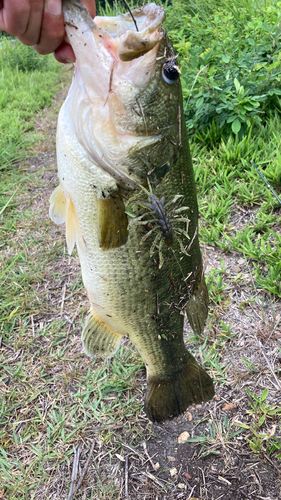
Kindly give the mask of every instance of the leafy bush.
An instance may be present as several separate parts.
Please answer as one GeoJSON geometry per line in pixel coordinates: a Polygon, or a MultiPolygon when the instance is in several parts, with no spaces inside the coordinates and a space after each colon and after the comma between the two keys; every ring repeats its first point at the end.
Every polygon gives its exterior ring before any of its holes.
{"type": "Polygon", "coordinates": [[[255,124],[264,124],[272,110],[280,110],[281,80],[281,41],[280,2],[264,2],[250,15],[249,6],[241,0],[232,3],[221,1],[200,2],[196,3],[179,0],[174,0],[172,6],[168,8],[168,16],[167,23],[169,35],[180,58],[187,127],[195,138],[213,143],[220,141],[223,135],[228,136],[231,131],[240,138],[255,124]],[[212,133],[206,132],[205,126],[212,129],[212,133]]]}

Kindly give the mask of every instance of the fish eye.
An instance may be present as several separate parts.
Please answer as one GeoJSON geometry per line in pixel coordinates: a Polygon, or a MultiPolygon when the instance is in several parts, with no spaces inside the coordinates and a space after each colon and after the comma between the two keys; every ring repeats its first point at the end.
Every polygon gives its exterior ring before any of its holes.
{"type": "Polygon", "coordinates": [[[176,84],[179,79],[180,75],[180,71],[177,64],[173,61],[168,61],[163,64],[162,69],[162,76],[165,82],[169,84],[176,84]]]}

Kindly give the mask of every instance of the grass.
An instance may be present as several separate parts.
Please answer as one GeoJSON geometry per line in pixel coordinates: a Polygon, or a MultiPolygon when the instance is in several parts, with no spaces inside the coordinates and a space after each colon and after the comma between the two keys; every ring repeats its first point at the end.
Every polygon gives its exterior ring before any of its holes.
{"type": "MultiPolygon", "coordinates": [[[[36,67],[43,60],[16,43],[9,67],[7,56],[14,48],[0,40],[0,56],[4,62],[0,75],[0,222],[1,240],[0,341],[0,496],[13,500],[65,497],[69,491],[74,458],[80,449],[80,466],[84,468],[92,445],[92,460],[77,498],[118,500],[124,472],[127,446],[140,455],[142,441],[157,438],[158,430],[149,423],[142,413],[145,376],[143,362],[127,342],[109,362],[87,358],[81,350],[80,335],[86,312],[87,301],[81,280],[77,253],[70,259],[66,252],[63,230],[48,220],[48,197],[57,184],[54,151],[55,118],[70,77],[61,73],[51,59],[43,68],[36,67]]],[[[200,132],[202,139],[193,139],[191,145],[200,209],[200,236],[207,265],[207,280],[210,297],[210,312],[204,337],[197,337],[188,329],[186,339],[192,351],[217,382],[217,398],[208,406],[211,416],[205,416],[190,440],[199,445],[202,456],[210,450],[227,459],[236,445],[256,456],[269,458],[275,465],[280,459],[280,403],[278,396],[280,345],[281,252],[280,207],[251,164],[253,159],[280,196],[281,160],[279,151],[281,140],[280,116],[275,110],[263,126],[252,126],[241,139],[233,133],[221,137],[214,123],[200,132]],[[235,415],[216,410],[231,385],[234,405],[241,410],[235,415]]],[[[161,466],[158,472],[152,471],[156,478],[165,478],[168,489],[167,466],[161,466]]],[[[210,8],[211,2],[199,2],[196,7],[210,8]]]]}
{"type": "Polygon", "coordinates": [[[278,187],[281,166],[278,149],[280,144],[281,124],[276,114],[269,121],[265,127],[254,129],[240,141],[232,136],[225,143],[223,139],[220,144],[209,149],[199,147],[196,143],[192,143],[192,152],[194,160],[195,174],[197,183],[201,218],[202,218],[201,239],[209,245],[219,246],[225,252],[237,251],[246,257],[251,257],[253,273],[258,284],[262,289],[266,290],[281,298],[280,278],[281,272],[280,263],[281,259],[280,206],[250,163],[250,159],[256,160],[257,164],[264,167],[265,177],[278,187]],[[266,261],[265,273],[261,265],[266,261]],[[275,135],[271,134],[275,127],[275,135]]]}
{"type": "Polygon", "coordinates": [[[23,157],[32,146],[34,139],[32,132],[34,128],[34,115],[46,106],[50,106],[60,79],[59,66],[51,56],[44,59],[36,53],[16,40],[9,38],[0,38],[0,143],[0,171],[10,167],[17,160],[23,157]],[[44,85],[42,85],[42,78],[44,74],[44,85]]]}
{"type": "MultiPolygon", "coordinates": [[[[10,498],[35,498],[36,488],[40,486],[39,478],[44,484],[52,479],[47,465],[51,462],[56,469],[69,465],[73,454],[73,445],[82,436],[86,443],[98,426],[97,433],[106,445],[115,433],[116,421],[122,424],[123,432],[130,432],[130,420],[135,419],[141,407],[138,394],[132,395],[135,376],[142,366],[131,349],[121,349],[113,359],[108,369],[105,361],[96,368],[94,363],[90,361],[85,365],[82,359],[69,354],[69,345],[64,346],[65,339],[60,335],[66,321],[62,321],[55,329],[52,324],[32,339],[32,344],[37,343],[40,336],[43,349],[33,353],[33,364],[24,357],[20,361],[13,363],[12,368],[5,358],[2,363],[5,400],[1,414],[1,425],[9,424],[9,432],[0,433],[2,455],[0,463],[5,479],[4,485],[8,490],[10,498]],[[15,450],[29,449],[29,464],[25,466],[23,456],[15,450]]],[[[21,346],[30,346],[31,342],[26,336],[21,336],[21,346]]],[[[116,443],[116,451],[122,447],[116,443]]],[[[133,432],[130,441],[135,441],[133,432]]]]}

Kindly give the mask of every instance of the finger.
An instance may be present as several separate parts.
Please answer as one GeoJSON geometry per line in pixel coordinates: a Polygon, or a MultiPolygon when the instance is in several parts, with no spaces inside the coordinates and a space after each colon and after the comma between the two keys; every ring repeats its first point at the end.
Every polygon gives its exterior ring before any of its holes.
{"type": "Polygon", "coordinates": [[[61,63],[71,63],[75,62],[75,56],[72,48],[68,43],[64,42],[59,46],[59,47],[56,51],[55,49],[54,55],[57,61],[61,63]]]}
{"type": "Polygon", "coordinates": [[[30,9],[28,21],[25,31],[21,34],[16,36],[20,41],[26,45],[33,45],[37,43],[40,39],[41,27],[44,9],[44,2],[41,0],[32,0],[28,3],[30,3],[30,9]]]}
{"type": "Polygon", "coordinates": [[[0,29],[14,36],[21,36],[26,32],[28,25],[30,14],[31,6],[29,0],[2,0],[0,6],[0,29]]]}
{"type": "Polygon", "coordinates": [[[89,13],[92,18],[94,18],[96,15],[96,5],[95,0],[81,0],[81,3],[85,6],[89,13]]]}
{"type": "Polygon", "coordinates": [[[43,14],[40,37],[34,45],[34,47],[38,53],[43,54],[48,54],[53,52],[60,46],[64,39],[65,33],[64,23],[62,11],[62,5],[61,0],[46,0],[45,4],[45,8],[43,14]]]}

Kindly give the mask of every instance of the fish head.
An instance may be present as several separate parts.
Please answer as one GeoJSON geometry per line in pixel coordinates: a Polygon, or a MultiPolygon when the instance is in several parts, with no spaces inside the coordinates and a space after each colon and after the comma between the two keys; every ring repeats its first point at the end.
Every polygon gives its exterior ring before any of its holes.
{"type": "Polygon", "coordinates": [[[175,157],[173,144],[179,144],[179,111],[182,101],[181,87],[178,67],[174,50],[162,26],[165,16],[163,7],[150,3],[128,13],[113,17],[97,17],[93,20],[83,6],[76,0],[64,0],[64,16],[67,36],[76,56],[76,66],[72,90],[74,106],[79,108],[72,114],[75,118],[77,135],[92,159],[120,182],[132,187],[136,184],[145,183],[147,173],[175,157]]]}

